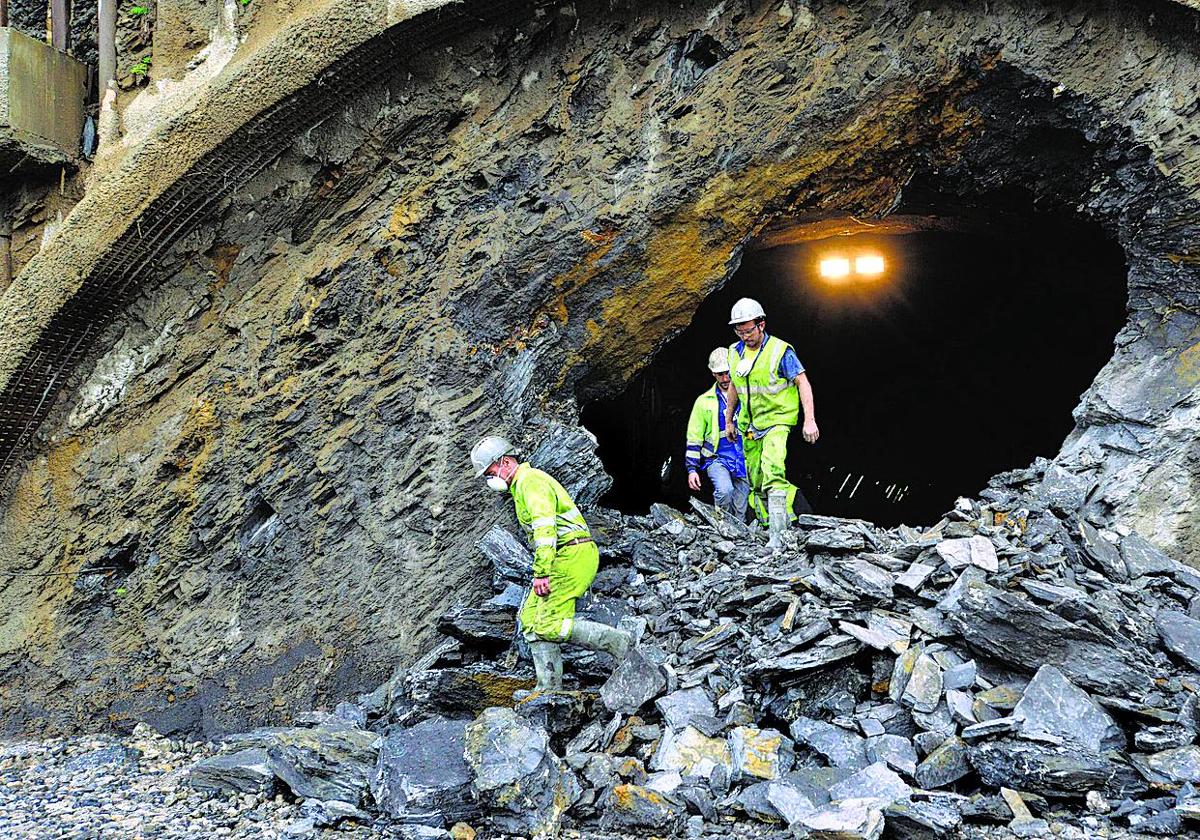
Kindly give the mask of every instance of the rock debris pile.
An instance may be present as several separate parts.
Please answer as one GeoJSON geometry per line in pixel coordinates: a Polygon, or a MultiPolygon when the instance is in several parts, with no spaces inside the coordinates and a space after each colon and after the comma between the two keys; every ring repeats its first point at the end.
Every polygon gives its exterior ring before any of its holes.
{"type": "Polygon", "coordinates": [[[999,476],[975,503],[964,499],[933,529],[879,529],[861,521],[803,515],[782,553],[769,553],[763,535],[697,502],[687,515],[657,505],[647,518],[594,510],[589,517],[602,548],[602,569],[581,613],[634,631],[641,643],[622,663],[567,646],[568,692],[533,696],[514,705],[510,693],[533,683],[514,615],[529,577],[530,555],[516,537],[497,527],[479,545],[494,566],[494,597],[480,605],[456,605],[439,622],[449,639],[418,664],[334,715],[310,714],[307,728],[262,730],[228,740],[221,756],[200,761],[190,772],[193,785],[267,794],[282,786],[309,802],[311,826],[361,818],[366,808],[419,837],[494,835],[547,836],[559,831],[701,837],[744,835],[839,838],[987,836],[1065,836],[1184,835],[1200,813],[1199,711],[1200,573],[1169,558],[1136,533],[1115,533],[1079,517],[1083,490],[1044,465],[999,476]]]}

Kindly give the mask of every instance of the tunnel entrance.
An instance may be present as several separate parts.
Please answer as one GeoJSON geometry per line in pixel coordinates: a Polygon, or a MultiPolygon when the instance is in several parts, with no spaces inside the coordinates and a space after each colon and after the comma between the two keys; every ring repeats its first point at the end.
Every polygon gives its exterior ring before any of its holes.
{"type": "MultiPolygon", "coordinates": [[[[985,221],[927,219],[902,233],[882,225],[868,233],[794,242],[748,251],[730,282],[703,301],[690,326],[664,347],[621,395],[585,404],[581,419],[599,440],[599,454],[614,482],[603,503],[627,512],[643,512],[655,501],[687,506],[684,431],[694,399],[713,382],[704,364],[711,349],[736,339],[727,323],[732,302],[743,296],[759,299],[767,313],[767,330],[792,343],[812,382],[821,437],[815,446],[804,443],[797,428],[789,442],[789,478],[801,487],[817,513],[867,519],[883,525],[933,523],[961,496],[977,494],[995,473],[1028,465],[1036,456],[1054,456],[1073,426],[1072,409],[1113,351],[1113,338],[1125,319],[1126,268],[1122,249],[1097,226],[1072,217],[1028,212],[1019,218],[998,213],[985,221]],[[823,279],[818,268],[823,257],[880,254],[886,263],[882,275],[823,279]]],[[[700,499],[712,500],[707,479],[700,499]]]]}

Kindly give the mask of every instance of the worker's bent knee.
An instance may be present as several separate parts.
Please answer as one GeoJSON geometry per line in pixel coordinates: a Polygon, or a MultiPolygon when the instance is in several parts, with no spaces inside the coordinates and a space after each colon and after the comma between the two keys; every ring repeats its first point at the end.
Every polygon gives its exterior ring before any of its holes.
{"type": "Polygon", "coordinates": [[[544,641],[561,643],[569,639],[573,630],[573,618],[549,619],[536,620],[531,624],[523,627],[523,635],[527,642],[538,641],[544,641]]]}

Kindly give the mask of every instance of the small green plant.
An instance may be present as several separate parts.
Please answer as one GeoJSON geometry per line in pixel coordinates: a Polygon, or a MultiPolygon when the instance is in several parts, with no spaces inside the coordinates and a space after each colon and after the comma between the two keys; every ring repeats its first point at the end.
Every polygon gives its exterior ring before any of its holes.
{"type": "Polygon", "coordinates": [[[132,75],[137,76],[145,76],[149,71],[151,64],[151,60],[150,56],[143,56],[140,60],[133,64],[128,68],[128,72],[132,75]]]}
{"type": "Polygon", "coordinates": [[[250,0],[239,0],[240,5],[244,7],[248,5],[252,1],[250,0]]]}
{"type": "Polygon", "coordinates": [[[140,5],[134,5],[127,10],[128,16],[135,17],[143,16],[149,13],[149,7],[140,5]]]}

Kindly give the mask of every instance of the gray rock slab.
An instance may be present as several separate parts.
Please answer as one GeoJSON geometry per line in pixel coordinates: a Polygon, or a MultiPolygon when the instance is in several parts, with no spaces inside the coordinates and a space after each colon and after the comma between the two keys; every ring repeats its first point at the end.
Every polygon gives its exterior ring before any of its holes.
{"type": "Polygon", "coordinates": [[[906,571],[899,575],[895,581],[896,585],[915,593],[920,590],[936,570],[936,566],[913,562],[906,571]]]}
{"type": "Polygon", "coordinates": [[[862,648],[861,642],[847,635],[838,634],[825,638],[807,650],[766,659],[756,663],[746,670],[751,674],[798,674],[823,668],[851,657],[858,653],[862,648]]]}
{"type": "Polygon", "coordinates": [[[577,799],[581,792],[578,780],[561,759],[551,751],[547,732],[530,725],[508,707],[489,707],[466,727],[464,757],[474,776],[474,786],[478,799],[488,810],[492,826],[503,832],[526,835],[555,835],[562,815],[577,799]]]}
{"type": "Polygon", "coordinates": [[[1127,579],[1127,568],[1117,546],[1108,540],[1095,528],[1085,521],[1081,521],[1079,526],[1084,552],[1108,579],[1115,581],[1123,581],[1127,579]]]}
{"type": "Polygon", "coordinates": [[[972,771],[968,756],[968,747],[964,741],[955,736],[946,740],[923,760],[917,768],[915,776],[918,786],[929,789],[939,788],[958,780],[972,771]]]}
{"type": "Polygon", "coordinates": [[[470,795],[473,774],[464,757],[466,721],[434,717],[421,722],[410,728],[391,731],[383,741],[371,780],[371,794],[380,809],[390,817],[404,822],[443,827],[460,820],[469,820],[478,812],[470,795]]]}
{"type": "Polygon", "coordinates": [[[956,800],[946,796],[936,796],[923,799],[903,800],[896,802],[884,809],[884,813],[888,829],[900,838],[909,838],[916,840],[957,837],[962,823],[962,816],[956,804],[956,800]]]}
{"type": "Polygon", "coordinates": [[[873,762],[883,762],[898,772],[912,777],[916,770],[918,759],[916,752],[909,739],[897,735],[884,734],[867,738],[866,751],[868,759],[873,762]]]}
{"type": "Polygon", "coordinates": [[[382,739],[375,733],[346,726],[322,726],[310,728],[295,728],[275,731],[269,739],[267,751],[272,771],[297,797],[342,801],[358,807],[369,786],[370,778],[376,764],[382,739]]]}
{"type": "Polygon", "coordinates": [[[496,524],[476,544],[481,553],[491,562],[493,569],[493,586],[496,591],[502,591],[508,581],[525,587],[531,578],[533,558],[527,547],[509,531],[496,524]]]}
{"type": "Polygon", "coordinates": [[[1089,790],[1098,790],[1108,797],[1120,799],[1138,795],[1147,790],[1147,783],[1134,768],[1078,745],[1055,745],[1010,738],[1001,738],[972,745],[969,749],[970,761],[984,783],[993,788],[1005,787],[1055,797],[1075,797],[1082,799],[1089,790]]]}
{"type": "Polygon", "coordinates": [[[651,759],[651,768],[658,771],[678,771],[684,776],[699,776],[707,778],[720,766],[728,774],[732,773],[731,756],[727,739],[709,737],[694,727],[689,725],[680,730],[665,730],[651,759]]]}
{"type": "Polygon", "coordinates": [[[1130,643],[1111,633],[1102,633],[1087,625],[1073,623],[1050,611],[1015,595],[981,583],[971,583],[964,588],[957,609],[950,613],[949,621],[972,649],[1016,668],[1032,672],[1046,663],[1055,665],[1077,685],[1109,694],[1125,695],[1149,689],[1152,683],[1130,643]]]}
{"type": "Polygon", "coordinates": [[[1190,745],[1166,750],[1147,755],[1133,754],[1130,759],[1135,768],[1152,784],[1167,786],[1176,786],[1187,782],[1200,783],[1200,747],[1190,745]]]}
{"type": "Polygon", "coordinates": [[[1195,671],[1200,672],[1200,622],[1179,611],[1164,609],[1156,615],[1155,626],[1166,649],[1183,661],[1195,671]]]}
{"type": "Polygon", "coordinates": [[[954,569],[959,569],[969,566],[974,566],[990,573],[998,572],[998,560],[995,548],[988,538],[979,535],[966,538],[947,539],[937,543],[936,553],[954,569]]]}
{"type": "Polygon", "coordinates": [[[655,705],[667,726],[673,729],[681,729],[690,723],[693,717],[702,716],[712,717],[716,713],[716,706],[705,688],[698,686],[676,691],[659,698],[655,701],[655,705]]]}
{"type": "Polygon", "coordinates": [[[829,803],[816,812],[799,817],[794,826],[807,831],[811,837],[844,840],[876,840],[882,835],[884,828],[884,819],[882,810],[870,799],[849,799],[829,803]]]}
{"type": "Polygon", "coordinates": [[[635,649],[628,654],[600,689],[601,700],[608,709],[626,714],[633,714],[645,704],[663,692],[666,687],[666,679],[660,666],[645,657],[639,650],[635,649]]]}
{"type": "Polygon", "coordinates": [[[1054,665],[1044,665],[1027,686],[1012,715],[1020,735],[1029,738],[1037,734],[1047,734],[1081,744],[1096,752],[1123,748],[1126,742],[1124,734],[1115,720],[1084,691],[1075,685],[1054,665]]]}
{"type": "Polygon", "coordinates": [[[974,684],[977,676],[977,667],[974,660],[970,660],[943,671],[943,688],[947,690],[963,690],[971,688],[974,684]]]}
{"type": "Polygon", "coordinates": [[[927,654],[921,653],[914,662],[912,671],[899,699],[901,703],[917,712],[929,713],[936,709],[942,698],[942,671],[933,658],[927,654]]]}
{"type": "Polygon", "coordinates": [[[860,531],[842,528],[819,528],[809,532],[807,537],[806,546],[810,551],[817,549],[837,551],[862,551],[866,546],[864,536],[860,531]]]}
{"type": "Polygon", "coordinates": [[[639,829],[665,833],[674,836],[678,834],[678,827],[686,815],[685,807],[656,791],[633,784],[615,786],[605,799],[600,822],[602,828],[609,830],[624,829],[639,829]]]}
{"type": "Polygon", "coordinates": [[[790,724],[790,734],[797,743],[801,743],[823,756],[835,767],[855,770],[864,768],[870,764],[867,758],[865,739],[855,733],[826,722],[801,716],[790,724]]]}
{"type": "Polygon", "coordinates": [[[732,779],[736,782],[746,779],[763,780],[776,779],[791,769],[794,759],[793,741],[774,729],[760,729],[748,726],[738,726],[729,733],[728,740],[733,773],[732,779]]]}
{"type": "Polygon", "coordinates": [[[266,751],[263,747],[255,747],[228,754],[216,756],[199,761],[190,768],[187,775],[187,784],[199,789],[220,790],[261,795],[268,795],[277,782],[266,751]]]}
{"type": "Polygon", "coordinates": [[[772,809],[790,825],[795,824],[801,817],[810,815],[819,810],[820,806],[829,801],[827,797],[814,802],[799,788],[782,780],[770,782],[765,785],[765,793],[766,799],[772,809]]]}
{"type": "Polygon", "coordinates": [[[1177,563],[1139,534],[1131,533],[1122,540],[1120,546],[1120,554],[1130,578],[1134,579],[1144,575],[1172,574],[1177,563]]]}
{"type": "Polygon", "coordinates": [[[961,736],[966,740],[973,740],[1016,731],[1016,721],[1011,717],[1001,717],[967,726],[962,729],[961,736]]]}
{"type": "Polygon", "coordinates": [[[882,762],[876,762],[861,770],[844,780],[830,787],[829,792],[831,800],[860,799],[869,800],[881,808],[911,796],[912,790],[897,773],[882,762]]]}

